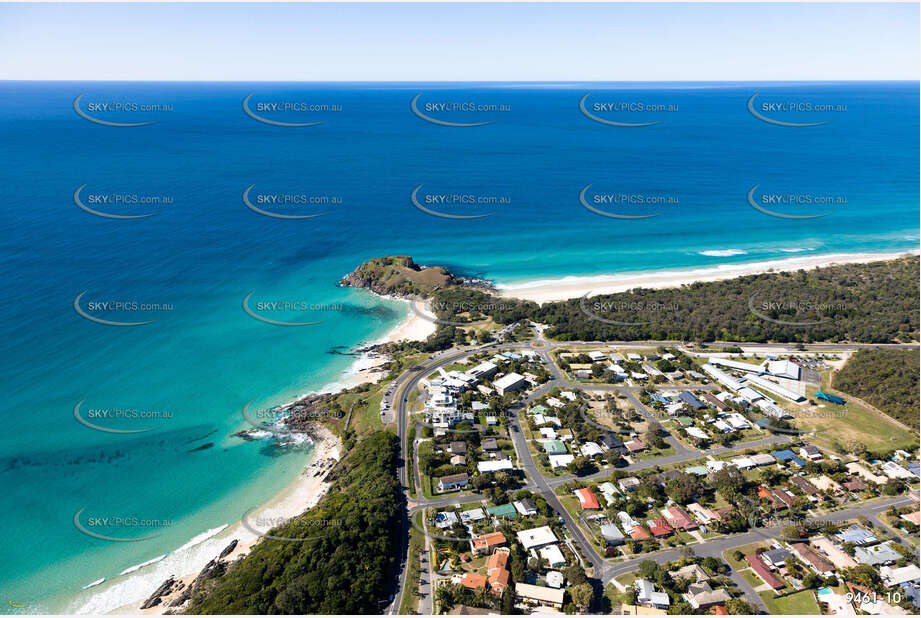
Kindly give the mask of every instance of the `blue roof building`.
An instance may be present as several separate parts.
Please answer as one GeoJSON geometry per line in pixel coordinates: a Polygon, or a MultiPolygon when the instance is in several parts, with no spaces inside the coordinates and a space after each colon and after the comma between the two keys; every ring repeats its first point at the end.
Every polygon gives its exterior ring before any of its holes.
{"type": "Polygon", "coordinates": [[[853,543],[856,545],[866,545],[877,542],[877,538],[867,530],[858,524],[853,524],[834,535],[843,543],[853,543]]]}
{"type": "Polygon", "coordinates": [[[679,394],[679,399],[689,405],[695,409],[701,409],[707,406],[690,392],[685,391],[679,394]]]}
{"type": "Polygon", "coordinates": [[[781,462],[791,461],[800,466],[804,466],[806,462],[797,456],[792,450],[786,449],[772,452],[771,455],[776,459],[781,462]]]}

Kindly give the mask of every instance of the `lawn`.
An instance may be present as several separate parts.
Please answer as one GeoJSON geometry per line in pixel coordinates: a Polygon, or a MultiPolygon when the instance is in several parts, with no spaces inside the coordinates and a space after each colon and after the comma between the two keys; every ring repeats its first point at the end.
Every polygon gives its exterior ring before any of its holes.
{"type": "Polygon", "coordinates": [[[405,579],[403,596],[401,602],[399,612],[402,616],[415,613],[419,600],[418,596],[413,592],[417,590],[419,584],[421,573],[420,552],[424,550],[425,543],[423,534],[420,530],[422,525],[422,513],[418,512],[413,517],[416,526],[410,526],[410,537],[408,555],[407,575],[405,579]]]}
{"type": "MultiPolygon", "coordinates": [[[[841,407],[826,402],[824,408],[814,409],[815,417],[797,417],[795,423],[798,428],[805,431],[818,430],[814,437],[809,437],[817,446],[839,452],[845,451],[844,446],[852,442],[861,442],[870,450],[911,449],[917,446],[918,434],[905,430],[894,423],[889,417],[853,401],[845,393],[846,405],[841,407]]],[[[807,387],[806,396],[815,401],[816,387],[807,387]]]]}
{"type": "Polygon", "coordinates": [[[767,606],[770,613],[775,615],[779,614],[784,615],[818,615],[821,613],[814,594],[813,590],[804,590],[784,597],[774,598],[773,592],[760,592],[759,595],[764,601],[767,606]]]}
{"type": "Polygon", "coordinates": [[[731,548],[723,552],[723,559],[735,570],[739,570],[749,568],[749,564],[744,558],[740,561],[734,560],[732,556],[736,550],[740,551],[744,555],[751,555],[754,551],[760,547],[768,548],[770,543],[766,542],[758,542],[750,544],[731,548]]]}

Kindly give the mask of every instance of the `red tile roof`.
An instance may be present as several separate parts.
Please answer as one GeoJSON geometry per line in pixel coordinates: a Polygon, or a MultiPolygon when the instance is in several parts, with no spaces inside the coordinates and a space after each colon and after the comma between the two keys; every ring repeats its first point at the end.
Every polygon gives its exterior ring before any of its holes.
{"type": "Polygon", "coordinates": [[[784,587],[784,583],[774,575],[763,561],[758,555],[750,555],[745,557],[753,569],[761,578],[767,584],[773,588],[780,589],[784,587]]]}
{"type": "Polygon", "coordinates": [[[673,532],[672,528],[663,517],[653,519],[650,525],[650,532],[656,537],[665,536],[673,532]]]}
{"type": "Polygon", "coordinates": [[[664,513],[669,523],[672,527],[677,529],[692,530],[696,529],[698,526],[694,520],[680,507],[675,505],[664,509],[664,513]]]}
{"type": "Polygon", "coordinates": [[[587,488],[576,490],[576,493],[579,499],[583,509],[600,509],[600,505],[595,495],[587,488]]]}
{"type": "Polygon", "coordinates": [[[476,590],[477,588],[481,588],[485,589],[487,586],[487,577],[473,573],[466,573],[462,578],[460,583],[471,590],[476,590]]]}
{"type": "Polygon", "coordinates": [[[631,538],[635,540],[646,540],[652,537],[646,529],[641,526],[635,526],[630,533],[631,538]]]}

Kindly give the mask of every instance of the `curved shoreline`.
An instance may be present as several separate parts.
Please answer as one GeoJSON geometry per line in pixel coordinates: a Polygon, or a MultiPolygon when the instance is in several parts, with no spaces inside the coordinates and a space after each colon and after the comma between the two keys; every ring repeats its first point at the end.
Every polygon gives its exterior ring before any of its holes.
{"type": "MultiPolygon", "coordinates": [[[[253,518],[274,519],[295,517],[317,504],[327,492],[330,484],[325,481],[326,473],[314,475],[318,470],[330,471],[331,466],[325,465],[331,460],[339,460],[342,455],[342,441],[323,426],[317,424],[312,437],[314,448],[301,474],[269,500],[251,512],[253,518]]],[[[188,560],[197,566],[185,568],[185,573],[172,575],[184,588],[194,580],[204,566],[234,540],[238,541],[237,546],[223,560],[232,561],[244,556],[261,539],[238,520],[198,544],[198,555],[188,560]],[[202,551],[207,543],[208,552],[202,551]]],[[[376,382],[382,371],[380,367],[389,360],[386,356],[371,357],[366,351],[341,375],[340,379],[319,389],[316,393],[334,393],[368,382],[376,382]]],[[[355,347],[398,341],[404,339],[419,340],[424,339],[435,330],[435,324],[425,320],[410,310],[405,318],[381,337],[370,344],[359,344],[355,347]]],[[[108,614],[138,614],[159,615],[170,609],[167,605],[183,591],[175,590],[166,596],[155,606],[142,611],[138,608],[166,578],[149,587],[145,581],[143,590],[138,588],[138,599],[113,609],[101,609],[108,614]]],[[[91,596],[79,609],[94,613],[91,596]]],[[[113,579],[104,583],[114,585],[129,585],[127,580],[113,579]]],[[[103,596],[108,588],[97,593],[103,596]]],[[[296,399],[281,406],[293,404],[296,399]]],[[[404,299],[388,298],[405,302],[404,299]]]]}
{"type": "Polygon", "coordinates": [[[555,279],[528,280],[496,285],[501,296],[533,301],[539,303],[567,300],[590,294],[606,294],[623,292],[636,288],[669,288],[697,282],[719,281],[748,275],[816,268],[834,264],[863,263],[891,260],[902,257],[921,254],[921,250],[913,249],[908,251],[880,253],[831,254],[803,256],[780,259],[693,268],[633,272],[627,273],[564,277],[555,279]]]}

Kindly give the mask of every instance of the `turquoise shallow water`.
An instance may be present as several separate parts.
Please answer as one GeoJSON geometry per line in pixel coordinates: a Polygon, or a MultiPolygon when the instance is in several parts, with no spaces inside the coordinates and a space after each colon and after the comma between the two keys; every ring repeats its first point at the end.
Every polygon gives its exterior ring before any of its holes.
{"type": "MultiPolygon", "coordinates": [[[[271,405],[336,381],[355,358],[341,354],[359,342],[376,339],[399,322],[407,308],[334,283],[362,261],[376,255],[401,254],[507,284],[557,277],[705,267],[806,255],[902,251],[918,246],[918,83],[726,84],[390,84],[386,85],[5,83],[0,84],[0,150],[7,207],[0,212],[0,264],[7,293],[0,322],[5,349],[1,374],[6,398],[0,483],[12,509],[0,563],[0,586],[30,611],[74,609],[81,586],[177,549],[195,536],[233,521],[289,483],[310,455],[306,450],[285,453],[228,437],[242,426],[242,404],[271,405]],[[756,90],[765,101],[804,99],[847,105],[825,126],[802,129],[773,126],[748,114],[745,103],[756,90]],[[763,193],[847,196],[823,219],[795,221],[765,216],[749,206],[745,194],[757,183],[763,193]],[[84,410],[111,407],[169,411],[147,434],[121,435],[96,432],[73,420],[74,405],[85,398],[84,410]],[[83,517],[121,516],[172,521],[148,542],[114,543],[87,537],[73,526],[73,515],[84,508],[83,517]],[[82,195],[132,194],[169,196],[173,203],[151,206],[157,217],[120,221],[94,216],[77,208],[72,194],[85,183],[82,195]],[[308,101],[342,108],[315,114],[324,124],[297,128],[264,125],[244,115],[240,102],[253,91],[255,101],[308,101]],[[614,128],[581,115],[577,102],[590,91],[593,101],[635,101],[676,106],[678,111],[629,117],[666,122],[645,128],[614,128]],[[317,219],[291,221],[261,216],[244,207],[240,194],[252,184],[256,195],[336,196],[317,219]],[[592,193],[668,197],[657,218],[628,221],[600,217],[581,206],[578,193],[590,183],[592,193]],[[95,101],[169,102],[172,112],[101,115],[111,120],[158,119],[158,124],[124,129],[97,125],[75,114],[73,100],[83,92],[82,110],[95,101]],[[494,121],[486,126],[466,128],[433,125],[410,113],[410,100],[421,91],[420,104],[462,100],[506,106],[508,111],[431,114],[460,122],[494,121]],[[85,291],[81,307],[104,300],[166,304],[169,312],[89,311],[118,321],[157,320],[131,329],[98,324],[76,315],[73,298],[85,291]],[[321,321],[320,325],[291,328],[265,324],[246,315],[240,303],[252,291],[254,302],[304,302],[308,309],[260,313],[278,320],[321,321]],[[455,214],[491,214],[477,220],[445,220],[414,209],[409,195],[418,185],[424,203],[455,214]],[[437,206],[440,194],[504,197],[502,205],[437,206]]],[[[104,212],[137,214],[149,207],[94,204],[104,212]]],[[[103,527],[117,537],[153,532],[123,525],[103,527]]],[[[110,428],[138,429],[137,419],[99,420],[110,428]]],[[[294,204],[272,212],[317,214],[319,207],[294,204]]],[[[291,112],[272,117],[284,121],[304,120],[291,112]]],[[[816,116],[792,113],[786,120],[807,121],[816,116]]]]}

